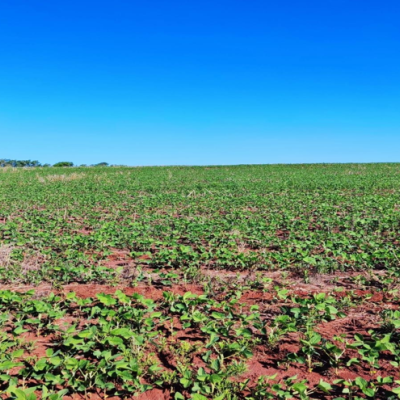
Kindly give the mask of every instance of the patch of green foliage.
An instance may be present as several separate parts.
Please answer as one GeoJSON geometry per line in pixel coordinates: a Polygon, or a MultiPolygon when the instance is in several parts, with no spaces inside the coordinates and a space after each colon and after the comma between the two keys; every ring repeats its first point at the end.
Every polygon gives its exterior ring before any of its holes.
{"type": "Polygon", "coordinates": [[[44,280],[63,283],[71,282],[108,281],[115,279],[116,271],[106,268],[108,255],[117,250],[128,251],[135,264],[157,269],[164,268],[194,271],[199,268],[260,271],[283,269],[296,272],[306,280],[314,273],[331,273],[337,271],[366,271],[386,270],[387,282],[399,275],[398,260],[400,256],[398,232],[400,220],[399,181],[400,164],[343,165],[279,165],[261,166],[125,168],[121,167],[89,168],[6,170],[0,173],[0,244],[13,247],[9,266],[0,265],[0,280],[4,282],[22,281],[33,282],[44,280]],[[40,258],[33,275],[25,266],[24,259],[40,258]]]}
{"type": "Polygon", "coordinates": [[[121,291],[111,294],[99,293],[93,298],[81,298],[74,293],[37,295],[32,290],[22,294],[0,290],[0,398],[33,400],[37,398],[56,400],[72,394],[127,397],[155,388],[167,389],[173,399],[215,400],[308,399],[395,399],[400,397],[399,375],[386,376],[385,369],[400,366],[399,260],[400,192],[400,164],[324,165],[296,165],[132,168],[122,167],[0,169],[0,285],[49,283],[59,290],[67,283],[146,284],[164,289],[162,299],[155,300],[136,294],[128,296],[121,291]],[[345,283],[371,291],[365,294],[348,291],[341,297],[336,292],[301,295],[278,285],[265,273],[271,270],[309,283],[317,274],[347,273],[345,283]],[[320,326],[337,323],[372,298],[371,288],[391,302],[379,307],[373,324],[361,332],[338,331],[334,337],[325,335],[320,326]],[[311,373],[318,371],[328,378],[317,383],[287,375],[278,379],[277,375],[249,378],[245,370],[258,352],[277,353],[270,367],[284,371],[292,367],[311,373]],[[201,284],[205,293],[198,295],[189,292],[179,295],[167,290],[174,285],[191,282],[201,284]],[[245,291],[257,292],[257,306],[241,302],[245,291]],[[339,374],[342,369],[352,369],[354,379],[343,379],[339,374]],[[295,350],[280,352],[282,342],[295,344],[295,350]],[[206,275],[221,270],[220,276],[206,275]],[[236,279],[238,272],[247,278],[236,279]]]}
{"type": "Polygon", "coordinates": [[[335,379],[332,385],[322,380],[316,386],[295,376],[277,381],[274,376],[262,376],[253,384],[242,374],[247,371],[246,360],[251,358],[255,347],[268,342],[268,338],[279,324],[281,339],[295,331],[302,331],[300,352],[288,355],[287,363],[306,363],[310,369],[324,364],[338,368],[345,364],[363,363],[374,372],[387,357],[397,361],[400,350],[398,339],[399,320],[396,312],[388,316],[393,325],[390,333],[370,332],[368,339],[356,334],[351,343],[335,338],[336,344],[328,341],[314,329],[317,317],[320,322],[345,317],[338,312],[339,302],[322,293],[306,299],[294,298],[291,308],[284,308],[273,319],[263,318],[258,306],[247,307],[234,298],[228,301],[218,301],[206,295],[196,295],[189,292],[179,296],[165,291],[162,299],[155,301],[138,294],[129,296],[118,290],[114,295],[100,293],[94,298],[79,298],[72,291],[65,296],[50,295],[38,299],[33,291],[23,294],[0,290],[0,374],[0,395],[8,395],[10,399],[36,399],[35,393],[41,393],[41,398],[60,399],[66,394],[79,393],[97,393],[103,397],[114,396],[126,397],[155,388],[164,388],[169,390],[174,399],[217,399],[221,400],[248,399],[310,399],[328,395],[352,394],[352,399],[361,399],[360,394],[369,398],[396,399],[398,391],[392,377],[382,377],[378,374],[368,381],[360,377],[353,380],[335,379]],[[37,340],[43,342],[45,337],[48,346],[44,354],[37,355],[37,340]],[[350,359],[347,352],[359,347],[359,357],[350,359]],[[300,317],[296,303],[309,310],[300,317]]]}

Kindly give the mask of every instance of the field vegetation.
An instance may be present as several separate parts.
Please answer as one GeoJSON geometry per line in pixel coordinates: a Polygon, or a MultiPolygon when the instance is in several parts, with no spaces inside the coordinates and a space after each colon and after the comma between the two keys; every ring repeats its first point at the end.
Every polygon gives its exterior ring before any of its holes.
{"type": "Polygon", "coordinates": [[[0,398],[6,399],[172,399],[176,400],[351,399],[400,399],[400,260],[400,164],[299,165],[180,167],[15,168],[10,166],[0,169],[0,398]]]}

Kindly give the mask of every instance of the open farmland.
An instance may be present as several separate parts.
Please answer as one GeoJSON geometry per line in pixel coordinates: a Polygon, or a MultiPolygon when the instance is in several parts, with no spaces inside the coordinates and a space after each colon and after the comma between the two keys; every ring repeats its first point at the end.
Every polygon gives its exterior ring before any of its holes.
{"type": "Polygon", "coordinates": [[[400,399],[400,322],[399,297],[400,267],[400,164],[329,164],[213,167],[65,168],[0,168],[0,395],[5,399],[165,399],[222,400],[245,399],[400,399]]]}

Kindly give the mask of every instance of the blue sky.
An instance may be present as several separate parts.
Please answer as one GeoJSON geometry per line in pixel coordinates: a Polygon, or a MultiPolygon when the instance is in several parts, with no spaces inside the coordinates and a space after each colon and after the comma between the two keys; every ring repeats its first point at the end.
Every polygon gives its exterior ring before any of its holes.
{"type": "Polygon", "coordinates": [[[48,1],[1,0],[0,9],[0,158],[33,159],[51,163],[67,159],[78,164],[105,161],[116,164],[139,165],[342,162],[373,162],[400,161],[400,3],[396,1],[343,0],[270,2],[265,0],[239,1],[160,1],[48,1]]]}

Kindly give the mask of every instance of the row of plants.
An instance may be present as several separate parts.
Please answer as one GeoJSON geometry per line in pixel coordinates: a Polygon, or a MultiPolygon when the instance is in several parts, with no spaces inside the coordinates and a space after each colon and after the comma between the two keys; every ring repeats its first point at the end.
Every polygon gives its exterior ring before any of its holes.
{"type": "Polygon", "coordinates": [[[319,325],[345,318],[347,313],[361,299],[353,298],[345,300],[321,292],[308,297],[291,296],[277,289],[268,304],[250,306],[240,302],[240,295],[212,298],[205,294],[199,295],[188,292],[180,295],[165,291],[162,298],[156,301],[136,293],[128,295],[117,289],[115,295],[98,293],[95,298],[80,298],[73,291],[63,295],[50,294],[46,297],[38,297],[32,290],[23,294],[7,291],[0,291],[1,350],[0,354],[1,394],[11,399],[32,399],[39,398],[60,399],[70,393],[96,393],[102,397],[115,396],[125,397],[155,388],[169,390],[172,399],[283,399],[341,398],[353,399],[368,398],[395,399],[400,397],[399,376],[388,376],[384,368],[388,361],[397,369],[400,361],[400,311],[388,307],[382,311],[379,325],[364,334],[356,334],[351,337],[344,331],[331,338],[325,338],[319,331],[319,325]],[[296,332],[298,351],[280,356],[276,363],[281,365],[281,376],[267,375],[252,379],[246,375],[249,361],[262,352],[273,352],[296,332]],[[315,369],[330,371],[329,379],[322,379],[316,384],[310,384],[307,380],[285,375],[284,371],[295,365],[300,372],[303,364],[309,374],[315,369]],[[341,378],[341,371],[361,366],[364,375],[349,379],[341,378]],[[266,316],[265,311],[272,309],[272,315],[266,316]]]}

